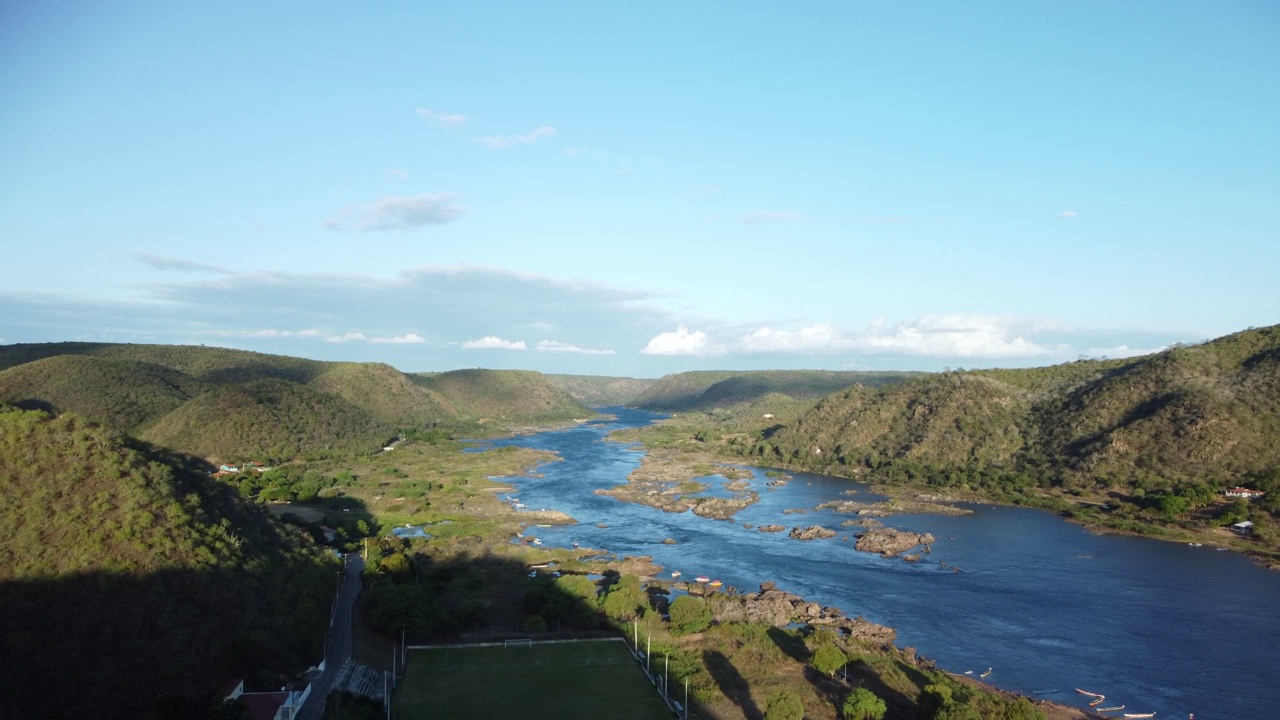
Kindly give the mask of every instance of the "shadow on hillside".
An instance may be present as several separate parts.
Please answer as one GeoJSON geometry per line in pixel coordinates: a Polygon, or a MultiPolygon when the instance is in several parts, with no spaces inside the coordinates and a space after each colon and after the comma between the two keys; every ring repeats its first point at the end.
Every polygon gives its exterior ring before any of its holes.
{"type": "Polygon", "coordinates": [[[296,673],[321,659],[324,626],[337,581],[324,569],[318,574],[302,568],[294,580],[315,585],[282,592],[272,576],[224,570],[167,569],[140,576],[94,572],[56,578],[0,582],[0,603],[5,615],[0,627],[0,666],[5,681],[0,682],[0,705],[6,718],[155,718],[156,700],[165,695],[177,714],[168,717],[205,717],[214,690],[230,679],[244,676],[251,687],[276,690],[281,684],[280,672],[296,673]],[[325,579],[336,584],[334,589],[318,587],[325,579]]]}
{"type": "Polygon", "coordinates": [[[718,651],[706,650],[702,655],[705,666],[721,691],[730,701],[739,706],[747,720],[760,720],[764,715],[752,698],[750,685],[728,658],[718,651]]]}
{"type": "Polygon", "coordinates": [[[770,627],[767,632],[768,636],[783,653],[794,660],[803,663],[808,661],[810,653],[803,639],[776,627],[770,627]]]}

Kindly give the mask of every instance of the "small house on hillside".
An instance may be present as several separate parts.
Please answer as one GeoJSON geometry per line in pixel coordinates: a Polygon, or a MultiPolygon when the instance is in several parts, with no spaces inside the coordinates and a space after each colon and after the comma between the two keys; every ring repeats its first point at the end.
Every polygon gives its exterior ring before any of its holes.
{"type": "Polygon", "coordinates": [[[1231,529],[1239,534],[1246,535],[1252,534],[1254,525],[1252,521],[1244,521],[1231,525],[1231,529]]]}
{"type": "Polygon", "coordinates": [[[1222,492],[1227,497],[1246,498],[1250,500],[1264,496],[1266,492],[1239,487],[1235,487],[1222,492]]]}

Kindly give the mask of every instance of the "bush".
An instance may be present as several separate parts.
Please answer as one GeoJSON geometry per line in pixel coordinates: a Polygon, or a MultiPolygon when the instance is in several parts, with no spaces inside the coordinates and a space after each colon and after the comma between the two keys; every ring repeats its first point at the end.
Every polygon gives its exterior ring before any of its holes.
{"type": "Polygon", "coordinates": [[[770,696],[764,714],[764,720],[804,720],[804,709],[802,701],[798,694],[793,691],[784,690],[776,692],[770,696]]]}
{"type": "Polygon", "coordinates": [[[712,613],[703,600],[688,595],[677,598],[669,607],[671,630],[678,634],[685,634],[699,632],[708,628],[712,620],[712,613]]]}
{"type": "Polygon", "coordinates": [[[866,688],[857,688],[845,699],[842,709],[842,714],[845,720],[882,720],[887,710],[886,705],[883,700],[866,688]]]}
{"type": "Polygon", "coordinates": [[[847,661],[847,657],[843,651],[831,644],[822,644],[814,653],[810,661],[812,667],[823,674],[832,677],[847,661]]]}

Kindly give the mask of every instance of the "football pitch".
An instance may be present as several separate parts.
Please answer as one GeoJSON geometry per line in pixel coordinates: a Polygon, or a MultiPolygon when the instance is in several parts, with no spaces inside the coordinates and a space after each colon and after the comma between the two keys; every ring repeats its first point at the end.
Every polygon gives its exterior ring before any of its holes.
{"type": "Polygon", "coordinates": [[[433,720],[437,718],[481,719],[515,717],[531,720],[657,720],[673,717],[624,644],[616,641],[591,641],[571,643],[508,647],[499,646],[420,649],[409,653],[405,676],[394,696],[395,717],[401,720],[433,720]]]}

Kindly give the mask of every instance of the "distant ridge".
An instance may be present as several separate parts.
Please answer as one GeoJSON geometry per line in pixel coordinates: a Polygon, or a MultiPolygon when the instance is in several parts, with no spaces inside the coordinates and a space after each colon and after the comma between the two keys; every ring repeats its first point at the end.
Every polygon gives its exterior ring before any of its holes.
{"type": "Polygon", "coordinates": [[[523,371],[470,370],[410,376],[382,363],[327,362],[221,348],[190,346],[83,343],[0,345],[0,402],[58,412],[73,412],[107,427],[192,454],[227,462],[253,456],[261,460],[376,452],[399,432],[442,426],[474,429],[481,422],[495,428],[566,421],[591,416],[591,412],[539,373],[523,371]]]}
{"type": "Polygon", "coordinates": [[[692,371],[664,376],[647,389],[630,404],[640,408],[663,411],[710,410],[719,407],[752,402],[763,396],[773,393],[785,395],[794,400],[816,399],[855,384],[877,387],[917,377],[923,373],[804,370],[782,371],[692,371]]]}
{"type": "Polygon", "coordinates": [[[631,404],[647,389],[657,382],[655,379],[641,379],[622,377],[547,374],[546,378],[554,385],[565,391],[577,401],[588,406],[625,405],[631,404]]]}

